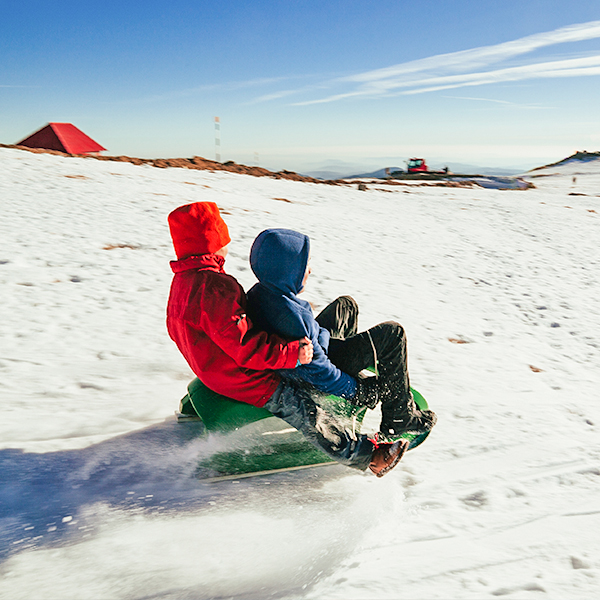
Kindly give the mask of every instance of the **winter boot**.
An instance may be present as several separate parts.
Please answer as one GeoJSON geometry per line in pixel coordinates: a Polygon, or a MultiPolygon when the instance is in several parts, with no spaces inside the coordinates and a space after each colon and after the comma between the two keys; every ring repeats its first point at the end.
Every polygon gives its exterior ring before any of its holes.
{"type": "Polygon", "coordinates": [[[407,440],[402,439],[392,444],[380,444],[376,446],[373,452],[369,468],[377,477],[382,477],[394,468],[401,459],[408,448],[409,444],[407,440]]]}
{"type": "Polygon", "coordinates": [[[380,426],[380,439],[390,441],[397,439],[397,436],[407,432],[413,433],[418,435],[430,431],[437,422],[437,416],[433,411],[427,410],[420,411],[417,407],[411,393],[406,402],[404,402],[399,406],[390,406],[390,402],[382,404],[382,420],[380,426]]]}

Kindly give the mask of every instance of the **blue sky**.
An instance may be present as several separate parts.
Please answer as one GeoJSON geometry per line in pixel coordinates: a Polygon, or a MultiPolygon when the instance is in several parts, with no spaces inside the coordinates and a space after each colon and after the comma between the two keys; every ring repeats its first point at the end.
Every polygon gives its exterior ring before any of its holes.
{"type": "Polygon", "coordinates": [[[298,0],[127,2],[20,1],[2,0],[0,26],[0,142],[13,144],[51,120],[72,122],[107,148],[109,153],[148,157],[215,156],[213,117],[221,117],[221,159],[304,172],[337,163],[343,168],[399,166],[410,156],[424,156],[431,164],[466,163],[487,166],[526,168],[557,160],[577,150],[600,150],[600,5],[599,1],[511,0],[328,1],[298,0]]]}

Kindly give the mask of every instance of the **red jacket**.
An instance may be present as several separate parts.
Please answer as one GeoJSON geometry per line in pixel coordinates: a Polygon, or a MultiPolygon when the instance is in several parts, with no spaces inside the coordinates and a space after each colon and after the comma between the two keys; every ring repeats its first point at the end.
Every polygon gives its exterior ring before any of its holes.
{"type": "Polygon", "coordinates": [[[198,378],[214,391],[237,400],[262,407],[272,395],[280,382],[280,378],[273,369],[294,368],[298,361],[299,341],[286,342],[283,338],[253,329],[252,324],[246,315],[246,295],[240,284],[223,270],[224,258],[213,254],[205,254],[170,262],[174,274],[167,309],[167,326],[169,334],[198,378]]]}

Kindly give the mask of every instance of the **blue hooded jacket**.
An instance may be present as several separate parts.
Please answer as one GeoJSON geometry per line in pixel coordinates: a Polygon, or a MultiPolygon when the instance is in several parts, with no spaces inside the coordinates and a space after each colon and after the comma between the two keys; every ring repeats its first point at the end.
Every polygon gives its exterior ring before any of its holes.
{"type": "Polygon", "coordinates": [[[279,371],[282,376],[307,381],[323,392],[349,398],[356,394],[357,384],[355,379],[339,370],[327,357],[330,336],[329,332],[318,324],[314,317],[310,304],[296,296],[302,290],[302,282],[307,268],[310,251],[310,242],[308,236],[288,229],[269,229],[262,232],[254,241],[250,255],[251,267],[259,282],[249,290],[247,308],[254,322],[271,332],[277,333],[291,339],[300,339],[306,336],[311,339],[314,349],[312,362],[292,369],[284,369],[279,371]]]}

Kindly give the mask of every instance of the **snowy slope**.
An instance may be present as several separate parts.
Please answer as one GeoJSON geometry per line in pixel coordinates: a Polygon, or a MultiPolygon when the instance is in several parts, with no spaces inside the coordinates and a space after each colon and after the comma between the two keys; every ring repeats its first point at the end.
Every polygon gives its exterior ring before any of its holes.
{"type": "Polygon", "coordinates": [[[600,166],[569,164],[530,174],[537,189],[522,191],[405,186],[369,186],[370,190],[180,169],[165,169],[0,149],[0,481],[0,598],[457,598],[592,598],[600,596],[600,436],[600,326],[599,272],[600,166]],[[228,440],[199,440],[194,426],[177,424],[171,416],[192,375],[165,332],[164,314],[173,255],[165,217],[176,205],[210,199],[222,208],[234,241],[225,267],[247,288],[255,281],[246,261],[252,240],[264,227],[292,227],[312,236],[313,272],[305,297],[320,308],[339,294],[353,294],[361,306],[361,329],[390,318],[402,322],[408,332],[411,381],[439,414],[439,423],[427,442],[382,480],[338,467],[209,486],[192,478],[195,460],[228,440]]]}

